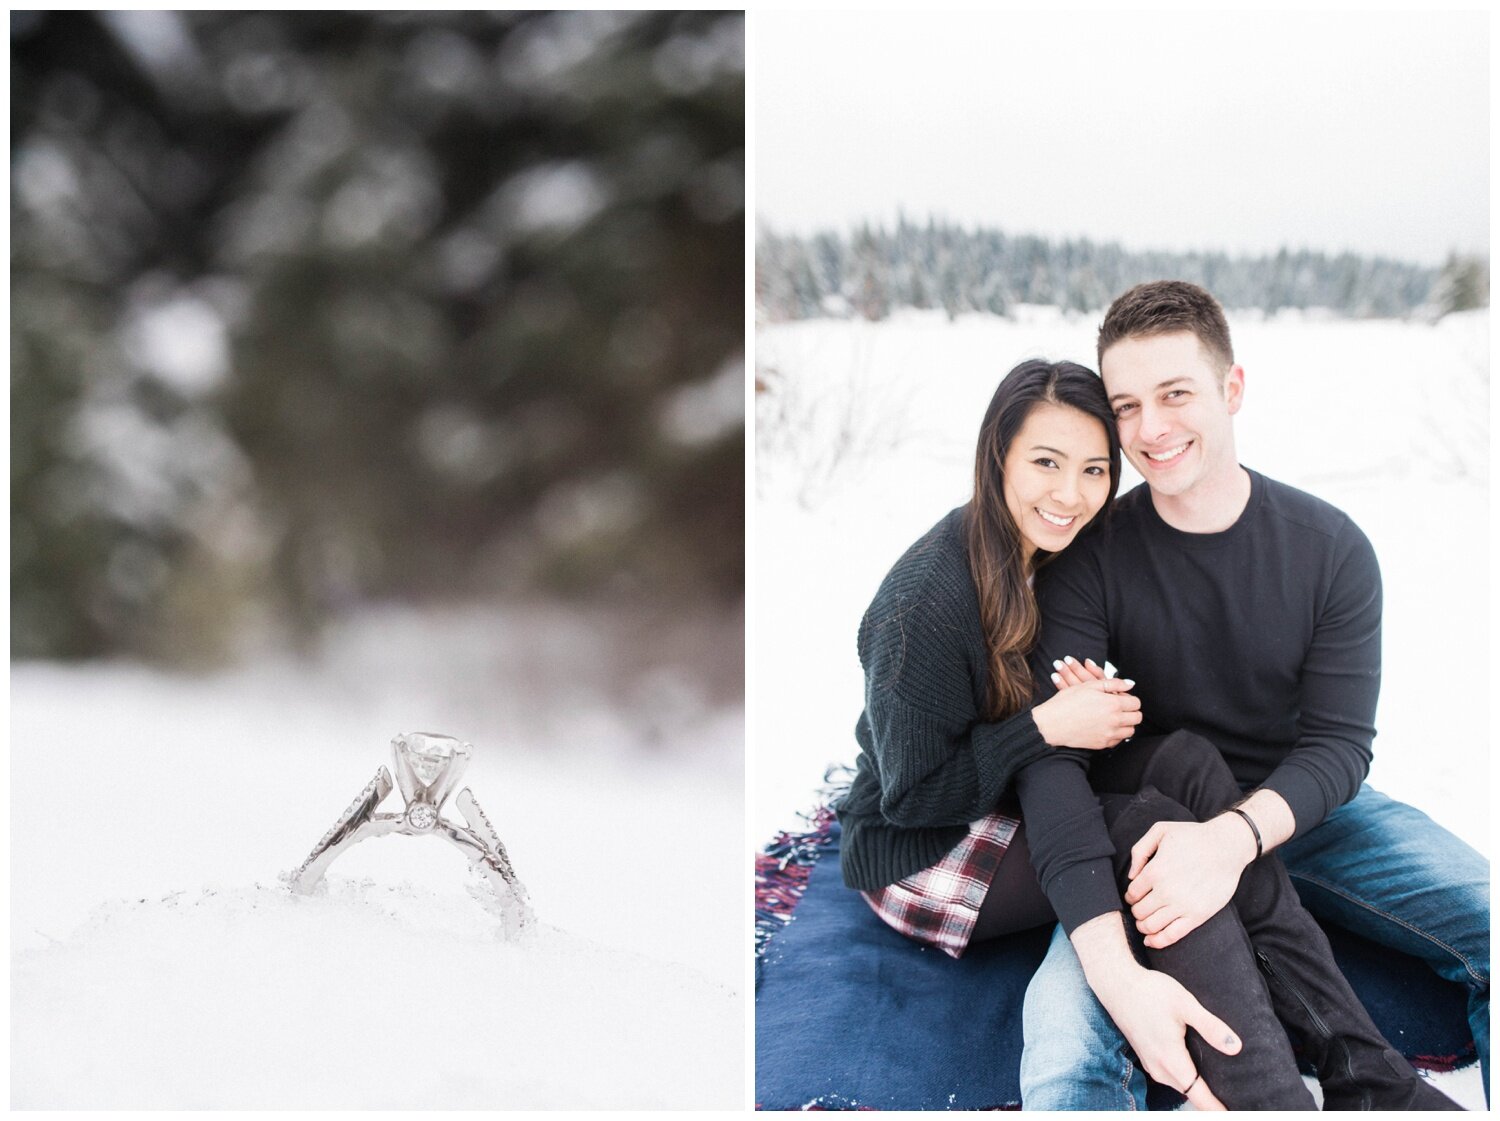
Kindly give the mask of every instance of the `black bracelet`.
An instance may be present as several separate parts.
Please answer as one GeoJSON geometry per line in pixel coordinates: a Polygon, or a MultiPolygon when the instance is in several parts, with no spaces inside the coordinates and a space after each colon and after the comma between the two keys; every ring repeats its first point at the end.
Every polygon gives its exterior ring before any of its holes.
{"type": "Polygon", "coordinates": [[[1253,834],[1256,845],[1256,860],[1263,856],[1263,845],[1261,833],[1252,818],[1240,808],[1231,806],[1230,811],[1237,814],[1247,823],[1253,834]]]}

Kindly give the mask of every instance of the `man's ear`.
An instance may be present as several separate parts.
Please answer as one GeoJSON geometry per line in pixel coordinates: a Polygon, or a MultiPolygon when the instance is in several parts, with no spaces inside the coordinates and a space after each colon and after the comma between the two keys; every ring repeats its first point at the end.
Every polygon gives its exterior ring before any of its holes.
{"type": "Polygon", "coordinates": [[[1245,373],[1242,366],[1235,364],[1226,373],[1223,386],[1223,390],[1228,412],[1232,415],[1238,412],[1243,402],[1245,390],[1245,373]]]}

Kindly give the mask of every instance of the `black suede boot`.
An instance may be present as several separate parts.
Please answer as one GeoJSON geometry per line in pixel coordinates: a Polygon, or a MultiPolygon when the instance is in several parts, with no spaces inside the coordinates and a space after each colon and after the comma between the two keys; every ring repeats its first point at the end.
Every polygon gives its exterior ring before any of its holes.
{"type": "MultiPolygon", "coordinates": [[[[1463,1109],[1421,1077],[1402,1056],[1388,1045],[1339,969],[1325,934],[1301,903],[1281,861],[1271,853],[1246,867],[1233,901],[1263,973],[1277,1017],[1299,1036],[1316,1069],[1323,1090],[1325,1110],[1458,1110],[1463,1109]]],[[[1208,820],[1243,797],[1217,750],[1200,736],[1178,732],[1159,745],[1139,776],[1185,806],[1199,820],[1208,820]]]]}
{"type": "MultiPolygon", "coordinates": [[[[1190,1029],[1187,1036],[1188,1050],[1203,1081],[1227,1109],[1299,1111],[1316,1111],[1317,1105],[1301,1076],[1285,1031],[1276,1015],[1245,930],[1233,907],[1226,907],[1175,944],[1160,950],[1147,948],[1126,914],[1126,932],[1138,958],[1181,983],[1205,1008],[1225,1021],[1241,1037],[1241,1050],[1233,1056],[1217,1051],[1190,1029]]],[[[1188,810],[1148,787],[1135,796],[1106,795],[1101,798],[1116,854],[1112,863],[1123,893],[1132,845],[1160,820],[1194,820],[1188,810]]]]}

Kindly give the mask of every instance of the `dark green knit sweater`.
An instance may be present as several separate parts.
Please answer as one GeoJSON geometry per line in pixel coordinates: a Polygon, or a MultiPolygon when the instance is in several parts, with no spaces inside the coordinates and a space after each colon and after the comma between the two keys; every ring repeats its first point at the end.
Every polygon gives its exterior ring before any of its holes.
{"type": "Polygon", "coordinates": [[[861,623],[857,647],[866,678],[865,708],[854,731],[861,750],[850,792],[836,806],[842,829],[841,868],[846,884],[861,890],[875,890],[935,864],[966,835],[968,823],[993,811],[1019,769],[1050,752],[1027,708],[1004,721],[986,722],[981,717],[989,679],[988,655],[967,558],[962,507],[955,509],[906,551],[884,580],[861,623]]]}

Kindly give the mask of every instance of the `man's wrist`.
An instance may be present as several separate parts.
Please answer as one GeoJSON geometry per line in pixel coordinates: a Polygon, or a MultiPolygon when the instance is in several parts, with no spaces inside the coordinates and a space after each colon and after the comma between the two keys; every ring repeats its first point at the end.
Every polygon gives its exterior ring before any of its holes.
{"type": "Polygon", "coordinates": [[[1262,853],[1269,853],[1296,834],[1297,823],[1290,806],[1280,794],[1265,788],[1260,788],[1251,792],[1237,807],[1243,811],[1252,819],[1261,832],[1262,853]]]}
{"type": "Polygon", "coordinates": [[[1218,830],[1218,836],[1234,854],[1242,867],[1247,866],[1257,858],[1261,846],[1251,823],[1234,810],[1227,810],[1210,820],[1210,824],[1218,830]]]}
{"type": "Polygon", "coordinates": [[[1102,1003],[1108,1005],[1111,994],[1129,985],[1137,972],[1145,969],[1133,956],[1126,936],[1122,911],[1112,911],[1080,924],[1072,933],[1070,937],[1089,986],[1102,1003]]]}
{"type": "Polygon", "coordinates": [[[1260,858],[1263,854],[1263,836],[1253,817],[1244,809],[1240,807],[1232,807],[1228,812],[1237,816],[1243,820],[1252,834],[1255,844],[1254,860],[1260,858]]]}

